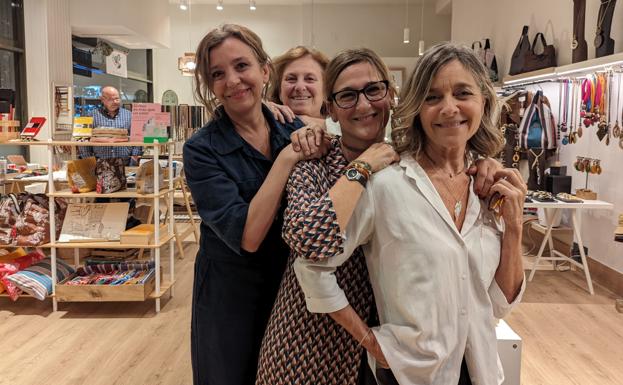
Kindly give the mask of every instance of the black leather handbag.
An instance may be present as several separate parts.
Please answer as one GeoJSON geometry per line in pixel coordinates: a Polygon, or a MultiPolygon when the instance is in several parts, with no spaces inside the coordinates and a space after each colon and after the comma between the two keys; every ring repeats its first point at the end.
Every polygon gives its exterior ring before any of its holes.
{"type": "Polygon", "coordinates": [[[523,70],[522,72],[534,71],[546,68],[553,67],[557,65],[555,48],[552,44],[548,46],[543,34],[539,32],[535,35],[531,49],[525,60],[523,70]],[[540,55],[535,53],[535,49],[537,44],[537,40],[539,37],[543,47],[543,51],[540,55]]]}
{"type": "Polygon", "coordinates": [[[522,34],[516,47],[513,53],[511,60],[511,64],[509,72],[510,75],[515,75],[526,71],[523,70],[526,56],[530,53],[530,42],[528,36],[528,26],[523,26],[522,34]]]}

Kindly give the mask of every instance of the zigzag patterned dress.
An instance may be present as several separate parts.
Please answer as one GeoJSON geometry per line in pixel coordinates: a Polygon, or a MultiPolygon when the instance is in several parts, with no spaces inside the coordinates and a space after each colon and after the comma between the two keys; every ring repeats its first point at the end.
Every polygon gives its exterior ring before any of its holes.
{"type": "MultiPolygon", "coordinates": [[[[365,383],[364,376],[358,374],[365,355],[365,350],[338,324],[327,315],[310,313],[306,308],[304,296],[294,273],[293,262],[298,257],[315,258],[332,249],[334,237],[340,237],[334,208],[328,196],[328,191],[340,177],[348,163],[342,152],[339,139],[335,138],[331,143],[331,149],[325,157],[319,160],[299,162],[291,174],[286,188],[288,205],[284,215],[283,237],[292,250],[262,344],[260,355],[256,385],[353,385],[365,383]],[[319,235],[315,230],[319,228],[323,228],[319,235]]],[[[337,280],[355,311],[371,325],[378,325],[378,318],[364,256],[359,247],[350,259],[336,271],[337,280]]]]}

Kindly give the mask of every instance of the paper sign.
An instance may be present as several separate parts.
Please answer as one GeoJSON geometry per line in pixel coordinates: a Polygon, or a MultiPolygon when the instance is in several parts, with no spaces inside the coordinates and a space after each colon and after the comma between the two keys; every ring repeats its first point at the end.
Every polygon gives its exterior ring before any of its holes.
{"type": "Polygon", "coordinates": [[[113,50],[109,56],[106,56],[106,72],[109,74],[127,78],[127,56],[124,52],[113,50]]]}

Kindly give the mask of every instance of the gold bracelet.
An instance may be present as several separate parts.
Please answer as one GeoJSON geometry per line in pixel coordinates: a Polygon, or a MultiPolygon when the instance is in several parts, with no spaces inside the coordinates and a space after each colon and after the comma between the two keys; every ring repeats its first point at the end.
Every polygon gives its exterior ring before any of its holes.
{"type": "Polygon", "coordinates": [[[357,346],[357,349],[362,346],[364,342],[370,334],[372,331],[372,329],[368,329],[368,330],[364,336],[359,342],[357,346]]]}
{"type": "Polygon", "coordinates": [[[368,171],[368,174],[371,175],[373,173],[371,165],[367,162],[360,160],[356,159],[352,161],[351,161],[349,165],[350,166],[358,166],[368,171]]]}

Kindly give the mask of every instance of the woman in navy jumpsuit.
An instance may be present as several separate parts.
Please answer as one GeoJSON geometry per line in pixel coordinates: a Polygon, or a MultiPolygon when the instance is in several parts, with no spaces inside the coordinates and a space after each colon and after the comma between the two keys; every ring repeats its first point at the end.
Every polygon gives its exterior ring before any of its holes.
{"type": "Polygon", "coordinates": [[[194,383],[212,385],[245,385],[254,383],[260,346],[289,252],[280,235],[281,229],[284,186],[293,167],[301,159],[321,156],[322,130],[307,128],[295,131],[304,125],[298,120],[291,124],[282,124],[275,120],[272,113],[261,101],[270,76],[270,62],[257,35],[244,27],[230,24],[214,29],[204,37],[197,49],[196,93],[214,118],[185,143],[184,158],[186,178],[199,214],[202,220],[200,245],[195,264],[191,329],[191,348],[194,383]]]}

